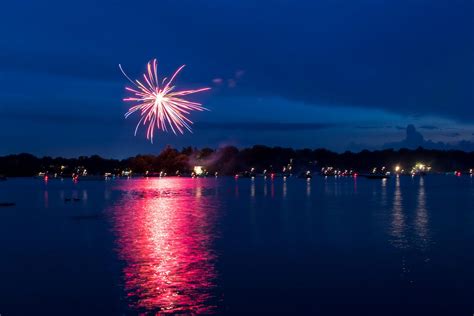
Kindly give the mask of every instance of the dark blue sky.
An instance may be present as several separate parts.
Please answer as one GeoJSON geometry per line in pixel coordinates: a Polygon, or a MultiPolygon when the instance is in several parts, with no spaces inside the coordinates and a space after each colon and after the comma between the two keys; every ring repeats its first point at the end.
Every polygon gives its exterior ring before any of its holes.
{"type": "Polygon", "coordinates": [[[425,136],[426,144],[471,149],[474,136],[474,8],[473,0],[360,0],[266,1],[250,0],[228,1],[223,0],[123,1],[101,0],[61,1],[3,1],[0,12],[0,155],[27,151],[35,154],[73,156],[96,153],[118,157],[159,151],[167,144],[177,147],[188,145],[216,147],[227,144],[246,146],[256,143],[297,147],[327,147],[334,150],[377,148],[403,141],[407,124],[412,124],[425,136]],[[179,136],[161,133],[155,136],[155,145],[147,142],[143,133],[132,137],[136,118],[123,119],[128,106],[122,102],[126,83],[117,66],[120,62],[131,76],[136,77],[143,71],[148,60],[157,57],[161,73],[169,73],[182,64],[187,65],[176,82],[182,87],[212,86],[213,90],[195,97],[212,111],[194,114],[194,134],[179,136]]]}

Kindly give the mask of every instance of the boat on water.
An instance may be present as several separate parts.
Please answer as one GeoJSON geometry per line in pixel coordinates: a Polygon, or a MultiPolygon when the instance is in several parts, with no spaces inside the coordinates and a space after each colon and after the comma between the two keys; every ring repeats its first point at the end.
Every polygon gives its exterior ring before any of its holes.
{"type": "Polygon", "coordinates": [[[298,174],[298,178],[312,179],[311,178],[313,177],[310,171],[305,171],[307,172],[300,172],[302,173],[298,174]]]}
{"type": "Polygon", "coordinates": [[[410,175],[415,176],[425,176],[428,174],[425,172],[414,172],[410,175]]]}
{"type": "Polygon", "coordinates": [[[111,178],[110,176],[102,175],[90,175],[80,176],[76,175],[71,178],[76,181],[78,180],[83,181],[99,181],[106,180],[111,178]]]}
{"type": "Polygon", "coordinates": [[[383,168],[373,168],[372,172],[370,173],[361,174],[361,176],[366,178],[369,179],[386,179],[390,178],[390,172],[387,171],[386,167],[381,167],[383,168]]]}

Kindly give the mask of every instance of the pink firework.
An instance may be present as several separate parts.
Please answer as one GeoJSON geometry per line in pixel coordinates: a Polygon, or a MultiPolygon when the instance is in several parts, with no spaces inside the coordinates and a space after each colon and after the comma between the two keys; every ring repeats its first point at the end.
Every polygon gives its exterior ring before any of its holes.
{"type": "Polygon", "coordinates": [[[174,134],[180,133],[183,134],[185,130],[192,132],[191,127],[192,121],[187,117],[191,111],[203,111],[208,109],[202,107],[200,103],[188,101],[181,97],[208,90],[211,88],[204,88],[193,90],[189,90],[175,91],[176,86],[173,85],[173,81],[178,74],[186,65],[183,65],[177,69],[170,79],[164,78],[160,85],[158,77],[157,60],[155,59],[147,63],[147,72],[143,74],[144,82],[138,80],[132,81],[119,64],[119,68],[125,76],[136,88],[126,87],[126,90],[134,94],[132,97],[125,98],[124,101],[137,103],[131,107],[125,115],[126,119],[132,114],[139,111],[141,117],[135,129],[136,136],[140,124],[147,125],[147,132],[146,136],[153,144],[153,138],[155,127],[167,132],[169,127],[174,134]]]}

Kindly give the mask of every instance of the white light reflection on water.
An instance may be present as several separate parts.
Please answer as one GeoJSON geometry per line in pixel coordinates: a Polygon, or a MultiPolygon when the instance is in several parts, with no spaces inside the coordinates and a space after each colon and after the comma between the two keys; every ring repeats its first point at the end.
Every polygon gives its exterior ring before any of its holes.
{"type": "Polygon", "coordinates": [[[423,256],[426,263],[431,260],[427,256],[429,252],[428,250],[430,242],[429,221],[428,211],[426,205],[425,179],[421,177],[411,180],[410,185],[407,189],[414,191],[415,195],[410,195],[416,198],[416,206],[413,213],[407,213],[403,206],[403,200],[399,176],[396,180],[393,200],[391,228],[390,232],[391,238],[390,242],[393,246],[401,251],[402,277],[406,279],[411,283],[415,282],[415,278],[410,267],[417,265],[413,252],[423,256]],[[407,258],[411,258],[409,261],[407,258]],[[413,214],[413,216],[408,215],[413,214]]]}
{"type": "Polygon", "coordinates": [[[309,198],[311,195],[311,182],[309,178],[308,178],[306,182],[306,196],[309,198]]]}
{"type": "Polygon", "coordinates": [[[401,191],[400,186],[400,177],[396,177],[394,195],[392,209],[391,233],[392,239],[392,244],[397,248],[403,249],[407,247],[406,232],[405,233],[406,226],[406,222],[405,215],[403,211],[403,200],[401,191]]]}
{"type": "Polygon", "coordinates": [[[415,231],[418,238],[418,244],[421,249],[425,250],[429,245],[430,240],[428,227],[429,221],[428,213],[426,205],[425,180],[422,176],[419,180],[419,185],[417,197],[417,203],[415,221],[415,231]]]}

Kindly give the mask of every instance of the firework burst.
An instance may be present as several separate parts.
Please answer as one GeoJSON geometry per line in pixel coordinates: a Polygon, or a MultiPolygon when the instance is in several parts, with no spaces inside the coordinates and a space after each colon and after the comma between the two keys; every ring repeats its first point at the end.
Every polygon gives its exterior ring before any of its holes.
{"type": "Polygon", "coordinates": [[[125,87],[134,96],[123,99],[124,101],[137,103],[131,106],[125,116],[126,119],[135,112],[139,112],[141,117],[135,129],[135,136],[141,124],[147,126],[147,131],[146,136],[153,144],[153,139],[155,127],[163,131],[170,129],[175,134],[179,133],[183,134],[187,130],[192,133],[191,126],[193,123],[187,116],[193,111],[203,111],[208,109],[202,107],[200,103],[188,101],[182,97],[207,90],[211,88],[202,88],[194,90],[186,90],[176,91],[173,82],[176,77],[185,66],[183,65],[177,69],[170,79],[164,78],[160,85],[158,75],[157,60],[155,59],[147,63],[147,72],[143,74],[144,81],[132,80],[124,71],[121,65],[118,66],[125,76],[136,88],[125,87]]]}

